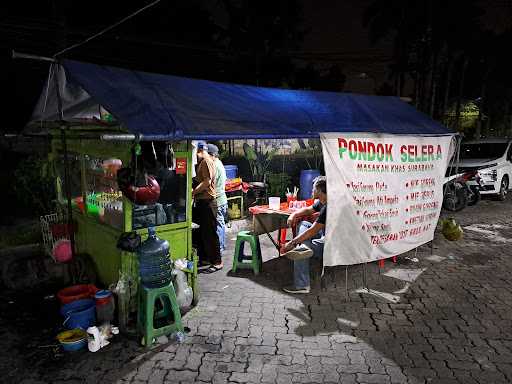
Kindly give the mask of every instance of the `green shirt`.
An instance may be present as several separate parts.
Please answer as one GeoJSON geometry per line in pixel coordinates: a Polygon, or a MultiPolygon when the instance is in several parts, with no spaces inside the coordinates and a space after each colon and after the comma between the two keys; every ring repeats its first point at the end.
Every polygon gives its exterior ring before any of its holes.
{"type": "Polygon", "coordinates": [[[227,204],[227,197],[225,192],[226,174],[225,169],[221,160],[215,157],[215,180],[216,198],[217,206],[221,206],[227,204]]]}

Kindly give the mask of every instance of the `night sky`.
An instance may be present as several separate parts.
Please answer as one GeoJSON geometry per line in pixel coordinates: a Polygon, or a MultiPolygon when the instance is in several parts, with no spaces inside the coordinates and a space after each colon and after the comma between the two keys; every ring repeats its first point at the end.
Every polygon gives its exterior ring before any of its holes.
{"type": "MultiPolygon", "coordinates": [[[[2,5],[0,21],[0,37],[2,70],[2,84],[7,85],[8,102],[4,104],[2,131],[19,131],[26,122],[43,87],[49,64],[25,60],[14,60],[10,58],[12,50],[49,56],[55,53],[59,27],[55,22],[55,4],[60,13],[66,15],[66,23],[69,30],[81,32],[73,37],[77,39],[84,39],[107,25],[111,24],[149,2],[129,2],[117,3],[116,9],[108,9],[103,1],[75,2],[53,1],[19,1],[2,5]]],[[[332,0],[302,0],[303,25],[307,32],[302,43],[292,53],[299,64],[311,62],[320,67],[335,64],[340,65],[347,77],[345,89],[356,92],[371,92],[377,83],[385,82],[392,49],[392,39],[388,38],[375,45],[370,44],[367,31],[362,24],[362,13],[372,0],[352,0],[348,1],[332,0]],[[361,72],[369,76],[361,80],[361,72]]],[[[198,62],[212,56],[203,40],[210,38],[201,35],[201,29],[209,16],[190,8],[185,15],[173,14],[162,14],[163,2],[129,22],[97,40],[70,52],[69,56],[78,59],[151,71],[168,72],[178,75],[186,75],[186,64],[165,66],[157,66],[163,56],[170,61],[178,55],[185,61],[198,62]],[[164,35],[166,25],[175,26],[173,35],[164,35]],[[169,44],[147,44],[148,41],[164,42],[169,44]],[[187,25],[180,28],[179,24],[187,21],[187,25]],[[201,47],[201,49],[187,49],[186,47],[201,47]],[[194,22],[199,27],[194,29],[194,22]]],[[[510,26],[512,19],[512,1],[508,0],[481,1],[487,12],[481,20],[485,25],[499,32],[510,26]]],[[[217,2],[205,2],[213,19],[208,22],[223,25],[223,14],[215,9],[217,2]]],[[[202,1],[189,1],[192,6],[202,1]]],[[[61,44],[69,46],[69,41],[61,44]]]]}

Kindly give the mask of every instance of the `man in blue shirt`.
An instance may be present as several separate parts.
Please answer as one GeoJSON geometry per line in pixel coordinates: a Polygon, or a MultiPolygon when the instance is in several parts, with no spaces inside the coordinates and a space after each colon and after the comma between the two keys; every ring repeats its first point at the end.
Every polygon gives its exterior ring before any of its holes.
{"type": "Polygon", "coordinates": [[[299,226],[298,235],[283,246],[284,256],[290,259],[294,262],[294,286],[282,288],[287,293],[310,293],[310,282],[309,259],[313,257],[321,259],[323,257],[324,239],[327,211],[327,197],[326,176],[318,176],[313,182],[313,198],[318,199],[312,206],[303,208],[291,214],[288,220],[288,225],[292,225],[293,222],[300,217],[309,216],[319,211],[319,215],[314,224],[303,220],[299,226]]]}

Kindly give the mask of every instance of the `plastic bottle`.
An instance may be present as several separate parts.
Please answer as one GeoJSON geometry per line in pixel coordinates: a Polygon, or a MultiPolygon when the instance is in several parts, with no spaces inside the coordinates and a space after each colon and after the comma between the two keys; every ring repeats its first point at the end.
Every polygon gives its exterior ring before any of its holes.
{"type": "Polygon", "coordinates": [[[139,270],[142,284],[149,288],[155,288],[167,285],[171,282],[171,269],[172,263],[170,262],[169,245],[168,241],[157,238],[154,227],[148,227],[148,238],[140,246],[137,251],[139,262],[139,270]]]}
{"type": "Polygon", "coordinates": [[[88,337],[88,349],[90,352],[94,352],[98,351],[101,347],[101,343],[100,334],[98,327],[94,326],[87,328],[86,333],[87,331],[88,337]]]}
{"type": "Polygon", "coordinates": [[[185,336],[183,332],[179,331],[175,333],[175,337],[177,342],[179,343],[183,343],[185,338],[185,336]]]}

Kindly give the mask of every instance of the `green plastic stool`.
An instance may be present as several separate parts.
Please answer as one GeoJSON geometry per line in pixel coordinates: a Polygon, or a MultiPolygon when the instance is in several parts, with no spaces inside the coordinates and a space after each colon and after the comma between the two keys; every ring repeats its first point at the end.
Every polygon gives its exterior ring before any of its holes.
{"type": "Polygon", "coordinates": [[[171,282],[169,285],[159,288],[148,288],[141,285],[139,299],[138,319],[137,323],[139,332],[143,335],[142,344],[149,347],[153,342],[154,338],[164,335],[168,335],[179,331],[183,332],[184,328],[182,324],[180,310],[177,303],[175,291],[171,282]],[[162,309],[155,312],[156,302],[158,299],[161,303],[162,309]],[[155,321],[163,323],[157,326],[154,325],[155,321]],[[170,323],[169,318],[172,315],[174,321],[170,323]]]}
{"type": "Polygon", "coordinates": [[[252,268],[255,275],[258,275],[262,268],[262,260],[261,249],[259,240],[259,236],[253,234],[249,231],[240,231],[237,235],[236,242],[235,251],[233,259],[233,264],[232,271],[236,272],[237,268],[252,268]],[[246,256],[243,254],[245,242],[249,243],[251,248],[251,256],[246,256]]]}

